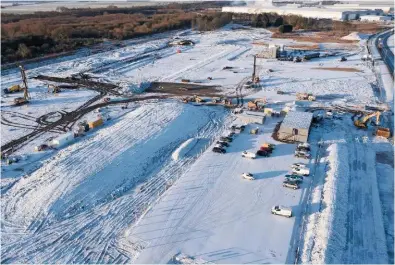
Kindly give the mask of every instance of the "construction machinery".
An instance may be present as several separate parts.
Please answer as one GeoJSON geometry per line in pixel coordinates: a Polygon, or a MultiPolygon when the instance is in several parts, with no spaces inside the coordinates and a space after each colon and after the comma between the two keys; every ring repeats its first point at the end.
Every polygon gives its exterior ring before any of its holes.
{"type": "Polygon", "coordinates": [[[376,125],[380,124],[379,123],[381,112],[377,111],[377,112],[372,113],[364,116],[360,119],[358,119],[354,121],[354,125],[358,128],[366,129],[367,127],[367,123],[371,117],[376,117],[376,125]]]}
{"type": "Polygon", "coordinates": [[[182,102],[186,103],[190,102],[194,102],[199,103],[206,102],[205,100],[200,97],[196,95],[194,95],[194,96],[190,98],[188,97],[184,97],[182,100],[182,102]]]}
{"type": "Polygon", "coordinates": [[[302,100],[315,101],[316,99],[316,98],[313,94],[309,93],[296,93],[296,96],[297,100],[302,100]]]}
{"type": "Polygon", "coordinates": [[[378,127],[374,133],[374,135],[384,137],[386,138],[390,138],[391,134],[390,129],[388,128],[382,127],[378,127]]]}
{"type": "Polygon", "coordinates": [[[254,128],[256,129],[251,129],[250,132],[250,134],[258,134],[259,128],[254,128]]]}
{"type": "Polygon", "coordinates": [[[12,85],[12,86],[8,88],[3,90],[3,91],[5,94],[21,92],[25,90],[25,88],[27,89],[26,81],[26,77],[24,71],[25,71],[22,65],[19,66],[21,73],[22,79],[24,83],[24,86],[18,85],[20,84],[14,85],[12,85]]]}
{"type": "Polygon", "coordinates": [[[259,98],[261,99],[256,99],[252,101],[249,101],[247,104],[248,110],[256,111],[264,109],[264,103],[265,105],[267,102],[266,98],[259,98]],[[263,105],[259,105],[258,103],[260,102],[263,103],[263,105]]]}
{"type": "Polygon", "coordinates": [[[13,85],[10,87],[3,90],[4,93],[7,94],[13,93],[20,92],[24,90],[24,88],[18,84],[19,85],[13,85]]]}
{"type": "Polygon", "coordinates": [[[47,84],[48,88],[48,93],[50,93],[50,92],[54,94],[56,94],[60,92],[61,92],[60,88],[57,86],[53,84],[47,84]]]}
{"type": "Polygon", "coordinates": [[[21,73],[22,79],[24,86],[23,92],[24,90],[24,95],[23,97],[19,97],[14,99],[14,105],[17,106],[25,104],[27,104],[29,99],[28,88],[27,84],[27,80],[24,67],[21,65],[19,66],[21,73]]]}

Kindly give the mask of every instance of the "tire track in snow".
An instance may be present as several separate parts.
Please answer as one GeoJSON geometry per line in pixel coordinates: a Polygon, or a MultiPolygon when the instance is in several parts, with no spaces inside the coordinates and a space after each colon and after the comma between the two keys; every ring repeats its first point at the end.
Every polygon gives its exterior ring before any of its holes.
{"type": "MultiPolygon", "coordinates": [[[[139,245],[122,245],[122,251],[118,246],[118,238],[127,225],[137,221],[145,206],[147,201],[152,200],[153,195],[157,192],[158,187],[162,187],[166,184],[166,180],[180,170],[187,164],[192,162],[190,159],[175,165],[171,163],[160,172],[147,187],[152,189],[142,193],[125,195],[108,203],[81,213],[61,219],[56,223],[56,219],[52,219],[52,223],[45,225],[37,234],[30,236],[26,236],[23,243],[18,242],[7,246],[6,250],[3,250],[3,256],[12,256],[14,261],[23,261],[32,260],[36,262],[41,262],[44,260],[48,262],[58,261],[75,262],[79,263],[81,260],[98,263],[97,261],[104,262],[116,259],[118,256],[122,260],[129,262],[137,256],[139,251],[139,245]],[[69,236],[64,236],[64,231],[73,231],[69,236]],[[19,250],[19,254],[15,255],[15,250],[19,250]],[[98,253],[96,249],[102,249],[98,253]],[[111,243],[105,244],[110,241],[111,243]]],[[[201,136],[212,136],[216,130],[219,123],[213,119],[206,127],[208,132],[200,131],[201,136]],[[217,125],[210,125],[213,123],[217,125]]],[[[161,115],[155,118],[161,120],[161,115]]]]}

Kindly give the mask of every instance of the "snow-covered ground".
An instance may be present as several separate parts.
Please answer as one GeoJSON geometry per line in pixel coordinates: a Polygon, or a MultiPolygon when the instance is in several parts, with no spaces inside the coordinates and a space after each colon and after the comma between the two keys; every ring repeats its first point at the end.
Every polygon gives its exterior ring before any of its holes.
{"type": "MultiPolygon", "coordinates": [[[[25,159],[13,165],[2,165],[1,246],[3,263],[175,263],[177,254],[183,253],[185,262],[234,263],[317,263],[331,262],[384,263],[391,260],[391,241],[393,248],[392,203],[386,197],[394,183],[387,180],[394,168],[381,164],[375,169],[375,154],[392,148],[387,139],[373,138],[371,129],[361,132],[354,128],[350,114],[339,114],[343,120],[327,120],[320,126],[311,130],[312,158],[308,163],[313,174],[305,179],[301,189],[296,191],[282,187],[282,182],[292,163],[304,160],[293,157],[295,145],[278,143],[272,157],[253,160],[240,157],[243,150],[256,151],[263,142],[276,143],[270,135],[280,118],[267,118],[264,125],[249,125],[244,132],[236,136],[224,155],[211,152],[213,140],[219,137],[236,117],[223,107],[195,106],[181,103],[174,99],[156,101],[130,104],[128,110],[116,105],[104,109],[113,119],[62,149],[39,153],[33,152],[33,147],[62,132],[55,131],[44,134],[16,152],[25,159]],[[291,219],[270,215],[270,209],[275,203],[292,207],[295,216],[291,219]],[[241,178],[242,172],[252,172],[257,179],[250,182],[241,178]],[[261,133],[257,135],[248,134],[252,127],[260,127],[261,133]]],[[[295,44],[292,40],[271,39],[268,31],[231,25],[217,31],[209,32],[177,31],[125,42],[125,47],[103,53],[81,57],[75,56],[26,66],[31,97],[31,104],[15,108],[9,104],[17,95],[2,96],[2,145],[33,130],[42,115],[57,111],[73,111],[98,93],[89,89],[65,90],[56,95],[47,92],[46,84],[31,78],[37,74],[65,77],[82,71],[93,75],[99,80],[111,82],[137,95],[152,81],[179,82],[184,79],[203,84],[221,86],[224,95],[234,95],[235,87],[243,80],[251,76],[253,56],[264,48],[251,42],[262,41],[280,44],[295,44]],[[169,47],[165,44],[175,37],[190,39],[197,44],[187,47],[169,47]],[[15,124],[7,124],[5,120],[12,120],[15,124]],[[26,125],[21,129],[15,123],[26,125]],[[225,66],[234,67],[224,71],[225,66]]],[[[361,40],[360,46],[344,47],[340,44],[320,44],[322,48],[340,51],[349,57],[346,62],[339,62],[339,57],[321,58],[302,63],[283,62],[261,59],[257,60],[262,90],[244,90],[244,102],[256,98],[266,98],[274,109],[280,111],[286,104],[295,109],[295,92],[310,92],[317,96],[316,106],[373,104],[383,99],[376,88],[378,83],[372,70],[360,60],[366,40],[361,40]],[[280,90],[288,94],[276,94],[280,90]]],[[[9,70],[2,75],[1,89],[21,81],[19,71],[9,70]]],[[[92,120],[98,113],[84,115],[80,120],[92,120]]]]}

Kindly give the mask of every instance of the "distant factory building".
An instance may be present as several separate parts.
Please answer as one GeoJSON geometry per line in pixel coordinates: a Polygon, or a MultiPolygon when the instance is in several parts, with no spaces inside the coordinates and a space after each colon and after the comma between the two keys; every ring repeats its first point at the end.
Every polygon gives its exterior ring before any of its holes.
{"type": "Polygon", "coordinates": [[[268,6],[239,6],[235,7],[229,6],[231,7],[223,7],[221,12],[240,13],[249,14],[272,13],[276,13],[280,15],[298,15],[303,17],[323,19],[330,19],[343,21],[353,20],[357,20],[362,16],[369,15],[373,15],[380,16],[384,15],[384,11],[381,9],[352,9],[330,8],[309,7],[287,6],[278,7],[268,6]]]}
{"type": "Polygon", "coordinates": [[[385,16],[369,15],[364,15],[366,16],[361,16],[360,19],[362,21],[372,22],[389,21],[392,19],[390,16],[385,16]]]}
{"type": "Polygon", "coordinates": [[[287,113],[287,114],[281,124],[280,128],[278,132],[278,136],[280,140],[285,140],[299,142],[307,142],[309,135],[310,128],[312,121],[313,117],[313,113],[305,112],[291,111],[287,113]]]}

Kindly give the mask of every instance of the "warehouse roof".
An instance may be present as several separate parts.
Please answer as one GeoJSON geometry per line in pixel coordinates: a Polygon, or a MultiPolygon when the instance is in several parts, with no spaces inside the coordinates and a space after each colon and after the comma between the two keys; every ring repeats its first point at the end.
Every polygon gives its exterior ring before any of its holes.
{"type": "Polygon", "coordinates": [[[313,114],[308,112],[304,112],[290,111],[283,120],[282,125],[283,126],[291,128],[305,129],[309,129],[310,126],[312,121],[313,115],[313,114]]]}

